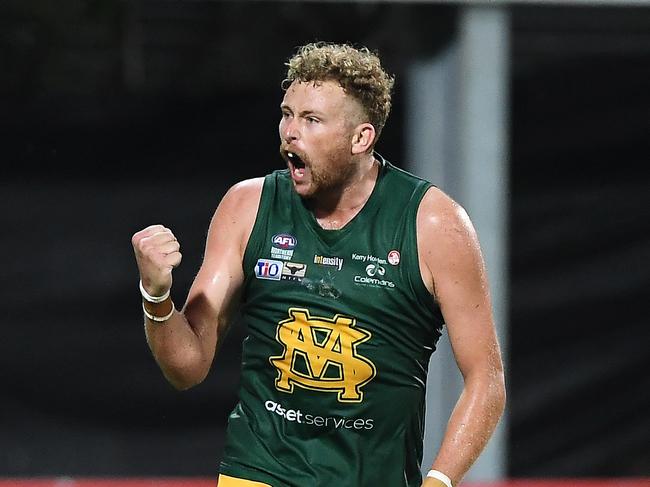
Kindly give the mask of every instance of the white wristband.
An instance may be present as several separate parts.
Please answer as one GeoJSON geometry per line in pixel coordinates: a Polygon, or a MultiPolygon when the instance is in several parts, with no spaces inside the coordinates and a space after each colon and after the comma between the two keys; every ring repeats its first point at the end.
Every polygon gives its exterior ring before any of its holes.
{"type": "Polygon", "coordinates": [[[437,470],[432,469],[427,473],[427,477],[429,477],[434,478],[442,482],[448,487],[453,487],[452,484],[451,480],[448,476],[437,470]]]}
{"type": "Polygon", "coordinates": [[[168,315],[162,317],[153,315],[149,312],[147,310],[144,303],[142,303],[143,310],[146,317],[150,320],[158,323],[167,321],[173,314],[175,310],[175,307],[172,302],[172,308],[168,315]]]}
{"type": "Polygon", "coordinates": [[[139,282],[139,288],[143,298],[147,301],[151,303],[159,303],[164,301],[168,298],[170,294],[170,290],[168,290],[161,296],[153,296],[147,293],[142,284],[142,279],[139,282]]]}

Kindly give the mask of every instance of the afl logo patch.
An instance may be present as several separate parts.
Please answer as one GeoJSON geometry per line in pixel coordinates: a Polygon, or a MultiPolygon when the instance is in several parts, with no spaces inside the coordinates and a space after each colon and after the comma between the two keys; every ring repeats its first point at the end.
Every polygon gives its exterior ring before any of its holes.
{"type": "Polygon", "coordinates": [[[392,265],[398,265],[400,261],[401,255],[400,257],[400,252],[396,250],[391,250],[388,254],[388,262],[392,265]]]}
{"type": "Polygon", "coordinates": [[[283,234],[277,234],[272,237],[272,245],[277,248],[287,250],[291,250],[295,248],[297,244],[297,239],[293,236],[289,234],[281,233],[283,234]]]}

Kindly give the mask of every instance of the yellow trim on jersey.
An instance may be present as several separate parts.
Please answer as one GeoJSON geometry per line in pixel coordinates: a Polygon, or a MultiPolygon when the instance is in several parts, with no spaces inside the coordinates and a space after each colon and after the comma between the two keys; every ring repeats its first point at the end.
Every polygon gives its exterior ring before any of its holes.
{"type": "Polygon", "coordinates": [[[220,474],[218,480],[218,487],[273,487],[268,484],[254,481],[231,477],[226,475],[220,474]]]}

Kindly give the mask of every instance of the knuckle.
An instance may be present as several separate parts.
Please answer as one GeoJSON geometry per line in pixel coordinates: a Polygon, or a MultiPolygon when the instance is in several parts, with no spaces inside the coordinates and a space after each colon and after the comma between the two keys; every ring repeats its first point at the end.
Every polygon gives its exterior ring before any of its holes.
{"type": "Polygon", "coordinates": [[[151,250],[152,247],[150,243],[142,241],[140,241],[138,245],[138,248],[142,254],[148,254],[152,251],[151,250]]]}

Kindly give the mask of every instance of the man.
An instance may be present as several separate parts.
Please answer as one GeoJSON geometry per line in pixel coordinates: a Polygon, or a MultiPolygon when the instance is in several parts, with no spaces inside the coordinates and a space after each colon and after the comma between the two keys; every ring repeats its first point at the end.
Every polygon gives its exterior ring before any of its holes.
{"type": "Polygon", "coordinates": [[[392,166],[373,150],[390,110],[393,82],[374,53],[346,45],[318,43],[304,46],[289,60],[279,127],[280,151],[289,168],[234,185],[220,202],[210,224],[204,258],[181,312],[176,310],[169,296],[173,269],[181,262],[180,246],[172,231],[161,225],[149,226],[131,238],[140,274],[148,344],[165,377],[178,389],[186,389],[204,380],[236,309],[240,310],[250,333],[244,342],[240,400],[229,417],[226,443],[220,467],[219,486],[328,487],[443,487],[458,483],[483,449],[504,410],[504,375],[493,320],[485,270],[475,230],[463,209],[433,185],[392,166]],[[423,434],[426,370],[444,322],[464,381],[464,389],[451,416],[441,447],[424,482],[420,473],[423,434]]]}

